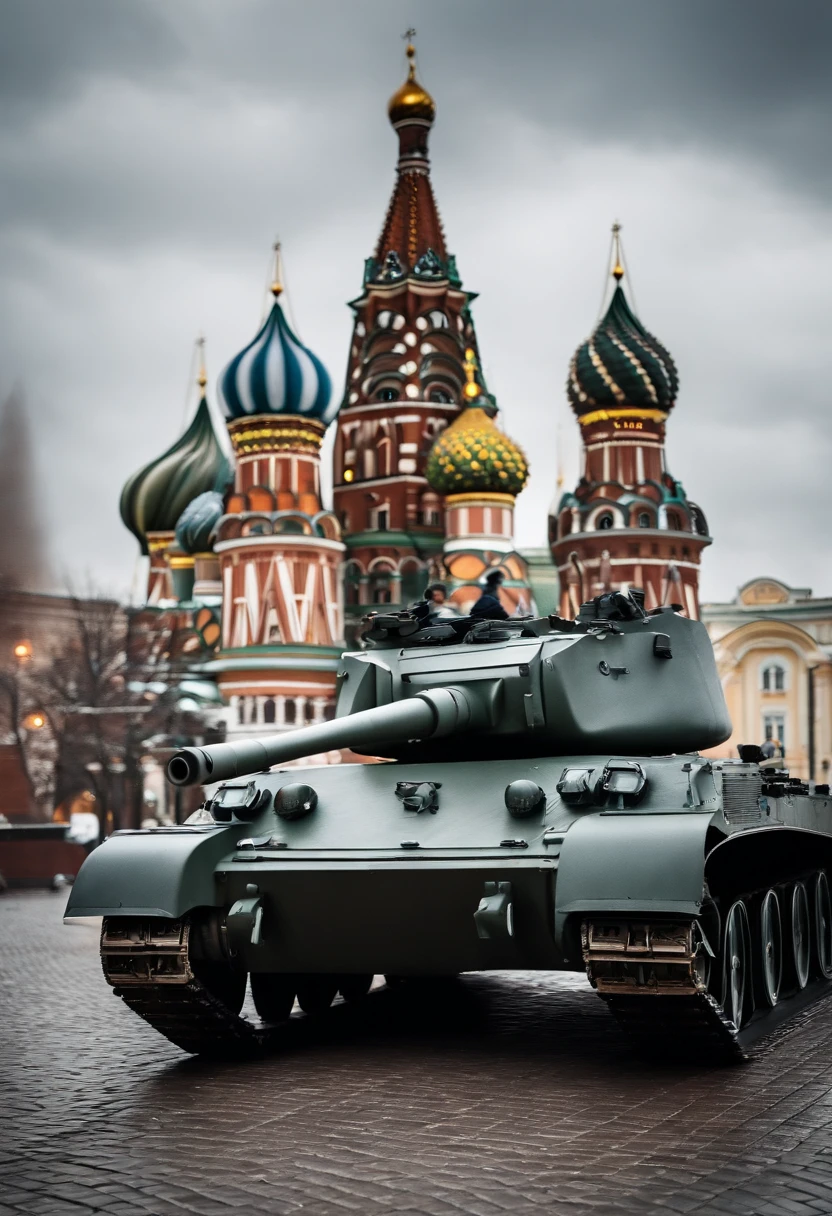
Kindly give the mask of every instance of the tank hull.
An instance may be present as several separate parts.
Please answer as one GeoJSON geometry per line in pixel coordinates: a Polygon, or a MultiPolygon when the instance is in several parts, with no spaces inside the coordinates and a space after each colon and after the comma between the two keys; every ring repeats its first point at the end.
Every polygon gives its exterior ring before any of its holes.
{"type": "Polygon", "coordinates": [[[350,976],[446,976],[476,970],[584,970],[620,1020],[656,1045],[656,1012],[668,1001],[676,1003],[657,1020],[665,1029],[684,1008],[688,1029],[724,1050],[738,1051],[750,1028],[832,986],[832,908],[826,928],[818,920],[818,875],[832,873],[832,801],[749,764],[707,761],[699,755],[623,758],[605,754],[455,763],[350,765],[262,774],[254,782],[266,805],[252,818],[159,831],[117,833],[87,859],[72,890],[66,916],[104,916],[105,974],[128,1003],[187,1050],[215,1050],[247,1036],[260,1044],[266,1032],[219,1008],[216,985],[204,978],[225,968],[239,978],[282,977],[302,993],[305,978],[327,977],[332,992],[350,976]],[[764,992],[765,947],[760,928],[763,900],[773,890],[780,917],[778,992],[773,1005],[764,992]],[[730,1004],[727,932],[738,901],[746,971],[742,1008],[730,1004]],[[636,805],[601,788],[602,777],[621,764],[639,767],[646,785],[636,805]],[[314,810],[296,821],[277,814],[281,791],[300,777],[318,795],[314,810]],[[806,893],[807,976],[795,974],[792,905],[801,885],[806,893]],[[532,814],[511,815],[505,793],[517,781],[534,782],[546,796],[532,814]],[[174,1030],[146,1003],[164,987],[166,1011],[175,985],[184,1007],[174,1030]],[[436,805],[418,812],[406,810],[401,791],[431,784],[436,805]],[[570,802],[570,773],[592,773],[592,802],[570,802]],[[218,1022],[195,1039],[180,1028],[198,1022],[213,1002],[218,1022]]]}

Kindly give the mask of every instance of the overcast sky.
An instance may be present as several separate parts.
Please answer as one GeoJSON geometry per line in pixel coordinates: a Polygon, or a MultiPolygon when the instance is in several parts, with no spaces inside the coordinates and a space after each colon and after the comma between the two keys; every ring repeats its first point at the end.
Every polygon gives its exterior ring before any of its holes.
{"type": "Polygon", "coordinates": [[[302,338],[325,361],[340,395],[351,325],[345,302],[357,294],[392,188],[396,146],[385,106],[404,73],[402,31],[416,25],[421,77],[436,99],[438,114],[431,140],[433,180],[448,239],[467,287],[481,293],[474,311],[488,382],[500,400],[503,427],[527,449],[533,475],[516,511],[519,545],[543,545],[560,453],[567,487],[577,476],[577,426],[564,401],[568,358],[599,317],[611,222],[620,219],[637,311],[678,362],[682,390],[668,428],[668,465],[705,512],[715,541],[703,560],[703,598],[732,598],[739,583],[763,573],[831,595],[830,384],[832,6],[825,0],[573,0],[174,0],[0,0],[0,393],[22,384],[31,418],[55,579],[91,575],[107,591],[127,590],[138,548],[118,518],[118,495],[126,477],[173,442],[196,403],[188,388],[194,337],[206,331],[211,393],[222,365],[253,336],[262,314],[270,245],[277,233],[284,243],[289,301],[302,338]]]}

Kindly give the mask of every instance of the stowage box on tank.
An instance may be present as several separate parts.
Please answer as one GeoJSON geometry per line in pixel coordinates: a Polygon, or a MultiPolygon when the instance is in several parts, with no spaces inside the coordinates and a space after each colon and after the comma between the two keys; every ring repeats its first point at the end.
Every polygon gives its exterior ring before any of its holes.
{"type": "Polygon", "coordinates": [[[583,607],[576,622],[554,618],[424,625],[407,612],[370,618],[368,649],[342,657],[336,719],[265,738],[182,750],[169,762],[170,781],[210,787],[205,805],[187,824],[161,832],[118,831],[86,860],[71,894],[66,916],[104,916],[101,947],[106,977],[126,1003],[187,1052],[251,1049],[274,1043],[296,1000],[305,1013],[321,1013],[339,992],[349,1001],[365,997],[374,975],[425,977],[495,969],[583,970],[621,1023],[648,1049],[738,1055],[787,1011],[824,994],[832,976],[832,801],[825,786],[815,789],[761,763],[759,748],[745,748],[740,760],[711,760],[699,753],[726,740],[732,730],[705,627],[666,608],[645,614],[639,594],[601,596],[583,607]],[[373,762],[298,768],[277,766],[334,749],[350,749],[373,762]],[[240,1016],[248,981],[260,1020],[240,1016]]]}

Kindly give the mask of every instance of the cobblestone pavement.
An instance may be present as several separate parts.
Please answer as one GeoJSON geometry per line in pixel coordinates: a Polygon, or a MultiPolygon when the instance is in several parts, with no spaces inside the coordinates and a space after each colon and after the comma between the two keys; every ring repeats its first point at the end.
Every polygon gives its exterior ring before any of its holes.
{"type": "Polygon", "coordinates": [[[62,927],[63,895],[6,894],[0,901],[0,1214],[154,1216],[284,1213],[453,1216],[545,1213],[605,1216],[653,1211],[798,1216],[832,1212],[832,1006],[817,1006],[786,1039],[746,1066],[714,1069],[648,1066],[633,1059],[602,1003],[578,977],[488,975],[407,997],[380,988],[359,1011],[336,1005],[321,1023],[295,1018],[282,1053],[244,1064],[202,1062],[184,1056],[128,1011],[104,983],[98,963],[96,930],[88,925],[62,927]]]}

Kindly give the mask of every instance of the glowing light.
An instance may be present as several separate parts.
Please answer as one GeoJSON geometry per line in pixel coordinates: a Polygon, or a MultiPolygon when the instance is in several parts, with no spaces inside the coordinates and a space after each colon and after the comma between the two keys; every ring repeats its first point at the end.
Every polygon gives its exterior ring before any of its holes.
{"type": "Polygon", "coordinates": [[[45,715],[38,711],[34,711],[26,716],[24,720],[24,726],[30,730],[40,730],[46,723],[45,715]]]}
{"type": "Polygon", "coordinates": [[[24,661],[32,657],[32,647],[30,642],[24,640],[16,644],[13,649],[14,657],[21,661],[24,661]]]}
{"type": "Polygon", "coordinates": [[[344,471],[343,477],[344,481],[348,483],[353,481],[354,477],[354,470],[347,467],[344,471]]]}

